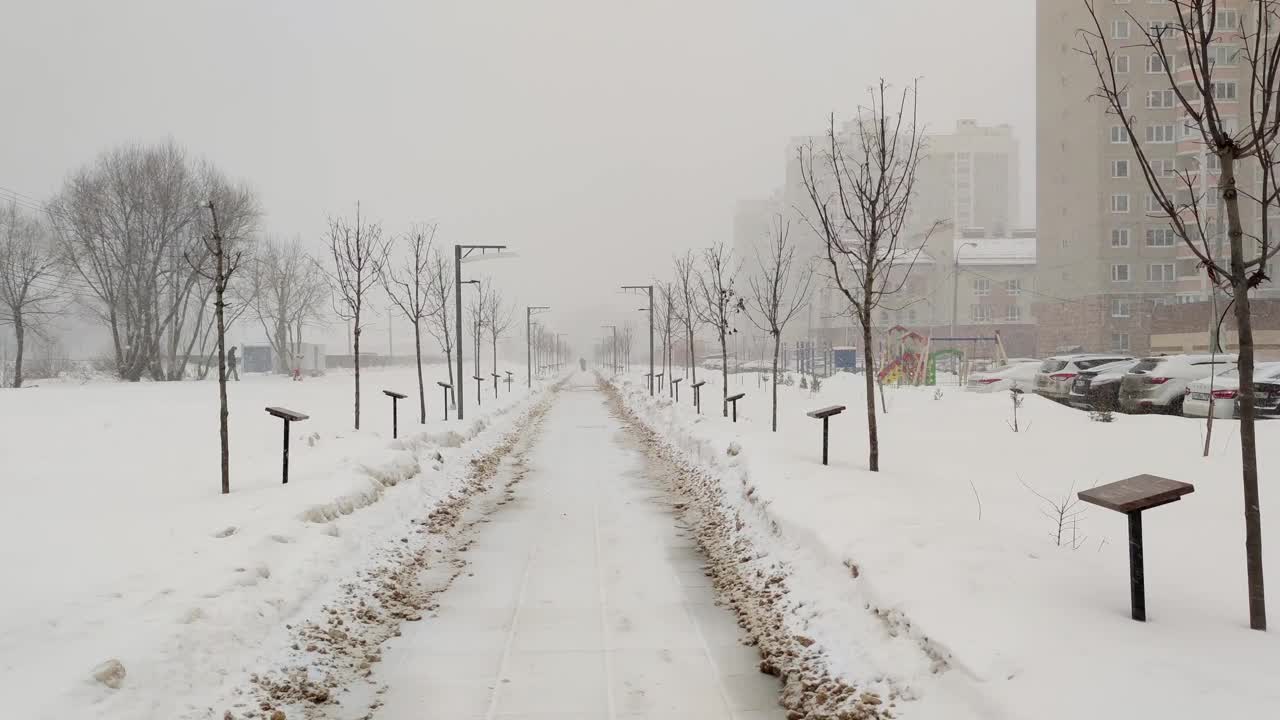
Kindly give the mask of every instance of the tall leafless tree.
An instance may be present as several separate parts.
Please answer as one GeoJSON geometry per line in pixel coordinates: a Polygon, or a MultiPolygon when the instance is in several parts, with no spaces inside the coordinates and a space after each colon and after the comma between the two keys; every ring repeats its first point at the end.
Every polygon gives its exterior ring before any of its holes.
{"type": "Polygon", "coordinates": [[[1081,31],[1084,53],[1091,59],[1099,81],[1096,95],[1123,127],[1149,189],[1172,228],[1198,260],[1215,289],[1222,288],[1231,298],[1237,325],[1240,429],[1250,624],[1253,629],[1266,630],[1266,620],[1255,420],[1254,374],[1255,358],[1250,292],[1268,279],[1268,263],[1280,248],[1269,235],[1270,208],[1277,203],[1280,123],[1280,0],[1254,0],[1242,7],[1211,0],[1170,0],[1175,19],[1154,25],[1129,14],[1130,23],[1140,31],[1137,47],[1149,56],[1149,65],[1163,76],[1182,116],[1182,126],[1219,168],[1216,189],[1207,192],[1208,174],[1215,170],[1196,161],[1171,171],[1156,163],[1142,143],[1138,119],[1127,110],[1128,86],[1116,71],[1117,49],[1104,31],[1095,0],[1083,0],[1092,23],[1081,31]],[[1230,255],[1224,260],[1215,250],[1224,216],[1230,255]],[[1253,208],[1259,233],[1247,233],[1241,205],[1253,208]],[[1227,82],[1225,66],[1240,65],[1227,82]]]}
{"type": "Polygon", "coordinates": [[[738,331],[732,326],[735,315],[744,309],[744,301],[733,288],[740,265],[732,256],[732,252],[721,242],[703,251],[700,266],[696,272],[697,301],[695,305],[695,313],[699,320],[715,329],[721,352],[722,396],[722,414],[728,417],[728,339],[738,331]]]}
{"type": "Polygon", "coordinates": [[[777,432],[777,393],[782,336],[785,328],[807,305],[812,276],[811,268],[795,266],[795,246],[790,240],[790,223],[780,214],[774,217],[771,240],[766,254],[762,254],[757,247],[756,254],[758,274],[750,279],[751,296],[747,302],[748,316],[754,325],[773,338],[772,369],[772,431],[777,432]]]}
{"type": "Polygon", "coordinates": [[[697,261],[692,251],[686,251],[684,255],[676,257],[674,261],[675,277],[673,291],[676,298],[675,305],[677,316],[685,331],[686,353],[686,377],[691,377],[690,383],[697,383],[697,371],[695,337],[697,329],[701,322],[697,313],[698,299],[697,275],[696,271],[697,261]]]}
{"type": "Polygon", "coordinates": [[[206,334],[213,320],[205,315],[212,292],[210,266],[214,261],[205,244],[210,222],[201,205],[212,199],[218,204],[223,241],[229,246],[247,241],[260,212],[253,196],[246,188],[233,186],[209,163],[191,160],[181,147],[170,143],[152,146],[122,146],[100,155],[94,162],[72,175],[49,206],[65,259],[94,298],[89,308],[111,332],[117,371],[121,378],[136,381],[146,373],[157,379],[180,379],[191,355],[194,336],[206,334]]]}
{"type": "Polygon", "coordinates": [[[360,430],[360,343],[368,293],[377,286],[384,272],[390,246],[384,238],[380,224],[366,221],[357,202],[354,222],[342,218],[330,219],[327,240],[333,266],[330,273],[330,284],[335,296],[334,309],[338,317],[351,323],[354,345],[353,353],[354,373],[354,429],[360,430]]]}
{"type": "Polygon", "coordinates": [[[924,132],[917,118],[918,86],[905,89],[896,102],[888,96],[888,86],[883,79],[870,92],[870,106],[862,107],[847,131],[837,132],[834,115],[829,117],[827,136],[819,148],[810,142],[799,150],[800,170],[812,210],[804,216],[823,243],[829,279],[846,299],[862,330],[865,360],[865,393],[870,471],[879,471],[878,431],[874,397],[873,311],[904,286],[927,240],[943,222],[932,222],[916,237],[910,237],[911,203],[915,195],[917,175],[925,144],[924,132]]]}
{"type": "Polygon", "coordinates": [[[63,290],[65,269],[60,261],[49,225],[42,219],[25,212],[15,202],[6,207],[0,207],[0,326],[9,325],[13,327],[16,344],[12,388],[21,387],[23,380],[23,361],[27,332],[41,333],[51,319],[62,313],[66,306],[66,296],[63,290]]]}
{"type": "Polygon", "coordinates": [[[655,286],[655,325],[660,343],[662,371],[669,382],[672,378],[671,360],[672,356],[672,336],[677,322],[672,284],[668,282],[657,282],[655,286]]]}
{"type": "Polygon", "coordinates": [[[432,249],[436,229],[433,224],[412,228],[405,238],[407,253],[399,268],[390,268],[385,279],[386,292],[395,306],[402,312],[412,325],[414,333],[418,391],[420,407],[420,424],[426,424],[425,393],[422,366],[422,325],[429,317],[433,300],[433,294],[430,285],[432,277],[432,249]]]}
{"type": "Polygon", "coordinates": [[[452,305],[454,294],[454,274],[452,264],[438,248],[431,253],[428,268],[428,286],[430,290],[431,302],[427,319],[427,330],[437,341],[441,350],[445,356],[448,368],[451,401],[454,397],[454,389],[462,379],[453,377],[453,364],[452,360],[454,337],[451,326],[453,316],[452,305]]]}
{"type": "Polygon", "coordinates": [[[289,242],[267,238],[259,242],[255,252],[246,261],[240,304],[250,309],[266,335],[275,356],[275,372],[286,375],[293,368],[292,359],[300,355],[304,327],[321,321],[322,310],[329,293],[322,273],[297,238],[289,242]]]}

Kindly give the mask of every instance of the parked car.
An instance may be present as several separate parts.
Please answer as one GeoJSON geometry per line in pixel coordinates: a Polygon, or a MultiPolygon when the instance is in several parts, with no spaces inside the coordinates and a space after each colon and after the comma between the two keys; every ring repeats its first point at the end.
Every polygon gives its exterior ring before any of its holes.
{"type": "Polygon", "coordinates": [[[1073,380],[1069,394],[1068,402],[1074,407],[1091,410],[1114,410],[1118,408],[1118,397],[1121,383],[1125,374],[1137,364],[1138,360],[1130,359],[1105,364],[1080,372],[1073,380]]]}
{"type": "Polygon", "coordinates": [[[1067,402],[1074,379],[1082,372],[1099,366],[1124,360],[1133,360],[1133,356],[1122,353],[1100,353],[1096,354],[1078,354],[1053,356],[1043,361],[1036,372],[1034,389],[1037,394],[1059,402],[1067,402]]]}
{"type": "Polygon", "coordinates": [[[1016,389],[1025,392],[1033,390],[1036,374],[1041,362],[1036,359],[1011,359],[1008,364],[981,372],[974,372],[969,375],[966,384],[966,390],[981,393],[989,393],[1016,389]]]}
{"type": "Polygon", "coordinates": [[[1219,373],[1234,366],[1237,361],[1236,355],[1181,354],[1142,358],[1123,379],[1120,391],[1120,407],[1127,412],[1167,412],[1181,414],[1188,384],[1196,380],[1219,373]]]}
{"type": "MultiPolygon", "coordinates": [[[[1215,418],[1238,418],[1239,375],[1237,366],[1221,373],[1189,383],[1183,403],[1183,414],[1192,417],[1208,417],[1211,399],[1215,418]]],[[[1257,363],[1254,374],[1256,403],[1255,414],[1259,417],[1272,417],[1280,415],[1280,362],[1257,363]]]]}

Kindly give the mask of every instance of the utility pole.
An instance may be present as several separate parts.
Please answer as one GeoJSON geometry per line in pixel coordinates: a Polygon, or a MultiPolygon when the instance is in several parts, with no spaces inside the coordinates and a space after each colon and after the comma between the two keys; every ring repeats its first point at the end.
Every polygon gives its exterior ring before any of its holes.
{"type": "Polygon", "coordinates": [[[551,308],[548,306],[527,306],[526,311],[526,326],[527,374],[527,387],[531,388],[532,380],[533,357],[532,352],[532,325],[531,318],[536,313],[548,312],[551,308]]]}
{"type": "Polygon", "coordinates": [[[648,303],[648,307],[640,310],[647,310],[649,322],[649,385],[650,395],[653,396],[655,391],[654,370],[654,321],[653,284],[645,286],[622,286],[622,290],[632,290],[643,291],[647,293],[648,303]]]}

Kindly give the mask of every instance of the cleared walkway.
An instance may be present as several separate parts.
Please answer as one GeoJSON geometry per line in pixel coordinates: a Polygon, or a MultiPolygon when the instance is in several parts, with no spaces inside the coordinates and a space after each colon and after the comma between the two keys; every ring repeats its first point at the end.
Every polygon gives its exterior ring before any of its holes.
{"type": "Polygon", "coordinates": [[[406,626],[405,634],[386,648],[378,677],[391,686],[376,717],[397,720],[557,719],[562,720],[780,720],[785,715],[777,706],[778,682],[758,672],[756,650],[739,644],[739,630],[730,610],[716,607],[697,549],[676,524],[661,488],[646,476],[643,456],[630,444],[620,423],[610,416],[603,394],[581,385],[562,392],[529,456],[530,472],[516,488],[516,499],[491,516],[467,554],[468,572],[440,597],[439,616],[406,626]]]}

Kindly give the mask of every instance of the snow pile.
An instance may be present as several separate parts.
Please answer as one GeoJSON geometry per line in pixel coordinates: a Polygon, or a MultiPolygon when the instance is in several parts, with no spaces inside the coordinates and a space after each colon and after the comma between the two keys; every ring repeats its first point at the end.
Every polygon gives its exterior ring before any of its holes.
{"type": "Polygon", "coordinates": [[[473,393],[466,398],[467,421],[443,421],[438,379],[448,378],[445,366],[428,368],[427,425],[418,424],[416,396],[399,404],[400,440],[391,440],[391,401],[380,393],[384,387],[413,395],[417,381],[412,368],[366,370],[362,375],[362,431],[352,431],[352,376],[340,371],[301,382],[257,375],[230,385],[232,494],[219,495],[216,386],[212,382],[60,385],[0,391],[0,447],[7,498],[0,505],[0,571],[7,580],[0,601],[0,692],[12,717],[168,718],[207,715],[207,707],[246,669],[271,663],[287,640],[282,624],[308,611],[380,546],[398,537],[456,489],[472,458],[498,441],[533,403],[524,388],[501,386],[497,400],[488,385],[479,409],[473,393]],[[265,406],[284,406],[311,416],[291,427],[289,484],[281,485],[281,421],[263,412],[265,406]]]}
{"type": "MultiPolygon", "coordinates": [[[[789,633],[812,638],[834,675],[855,687],[902,699],[893,714],[920,717],[1025,718],[1267,716],[1280,707],[1280,688],[1268,676],[1280,663],[1280,639],[1247,629],[1237,425],[1218,421],[1210,457],[1201,458],[1203,423],[1184,418],[1119,416],[1112,424],[1091,422],[1087,414],[1029,396],[1019,411],[1020,433],[1010,431],[1012,404],[1007,394],[974,395],[953,387],[886,389],[887,414],[881,415],[881,474],[867,472],[862,377],[842,375],[823,382],[821,393],[780,387],[779,434],[769,433],[769,387],[753,376],[730,377],[731,393],[745,392],[736,426],[720,415],[718,375],[703,388],[703,416],[696,416],[689,397],[676,409],[667,398],[650,398],[641,377],[619,381],[629,407],[686,462],[717,480],[757,561],[786,568],[789,633]],[[1194,483],[1197,491],[1182,501],[1144,514],[1148,624],[1129,620],[1127,526],[1124,516],[1090,506],[1060,530],[1051,504],[1068,501],[1083,488],[1147,472],[1194,483]],[[804,416],[809,409],[844,403],[849,410],[831,420],[831,467],[821,466],[821,422],[804,416]]],[[[1280,513],[1279,489],[1266,487],[1267,470],[1280,462],[1280,422],[1260,425],[1264,520],[1280,513]]]]}

